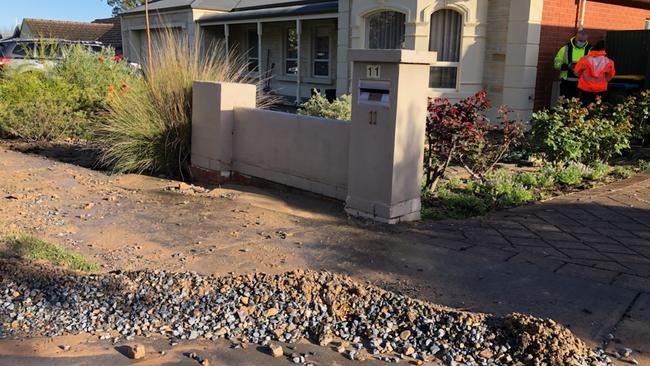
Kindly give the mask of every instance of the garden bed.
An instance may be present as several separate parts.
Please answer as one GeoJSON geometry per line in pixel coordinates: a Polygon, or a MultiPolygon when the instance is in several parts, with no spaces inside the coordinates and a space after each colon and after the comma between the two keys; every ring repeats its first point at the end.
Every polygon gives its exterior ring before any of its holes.
{"type": "Polygon", "coordinates": [[[461,219],[485,215],[492,211],[520,206],[550,199],[555,197],[585,190],[629,178],[638,173],[650,169],[650,160],[641,159],[634,161],[620,161],[613,165],[598,163],[589,166],[575,163],[561,168],[546,167],[526,168],[514,166],[502,167],[487,175],[483,182],[477,181],[459,169],[451,172],[450,177],[442,182],[435,194],[423,194],[422,218],[435,220],[452,219],[461,219]]]}

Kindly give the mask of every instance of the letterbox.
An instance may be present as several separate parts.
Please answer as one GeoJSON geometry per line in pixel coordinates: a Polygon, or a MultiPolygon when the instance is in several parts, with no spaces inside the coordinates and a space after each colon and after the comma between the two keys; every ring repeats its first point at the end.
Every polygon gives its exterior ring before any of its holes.
{"type": "Polygon", "coordinates": [[[348,192],[345,210],[351,215],[371,218],[377,221],[389,223],[419,219],[423,153],[430,64],[436,61],[436,53],[405,50],[349,50],[349,58],[353,63],[352,100],[352,124],[350,142],[348,192]]]}
{"type": "Polygon", "coordinates": [[[359,92],[359,103],[379,106],[390,107],[390,99],[391,93],[390,91],[391,85],[390,81],[361,80],[360,79],[358,88],[359,92]]]}

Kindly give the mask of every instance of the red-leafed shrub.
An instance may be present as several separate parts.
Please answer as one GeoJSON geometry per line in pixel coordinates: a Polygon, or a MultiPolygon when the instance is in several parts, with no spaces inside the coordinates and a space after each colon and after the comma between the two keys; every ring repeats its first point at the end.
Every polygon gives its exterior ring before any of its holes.
{"type": "Polygon", "coordinates": [[[509,150],[520,142],[523,136],[523,128],[521,123],[510,118],[511,111],[505,106],[498,109],[499,123],[491,123],[484,114],[490,107],[486,91],[481,91],[454,104],[445,98],[431,99],[429,101],[426,129],[426,143],[424,167],[425,177],[425,190],[434,191],[439,181],[443,177],[448,166],[453,162],[462,165],[476,180],[483,180],[483,176],[493,169],[509,150]]]}

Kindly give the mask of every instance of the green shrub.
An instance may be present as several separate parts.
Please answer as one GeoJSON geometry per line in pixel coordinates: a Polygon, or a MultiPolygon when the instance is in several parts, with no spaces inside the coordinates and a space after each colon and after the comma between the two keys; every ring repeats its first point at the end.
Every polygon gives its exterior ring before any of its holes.
{"type": "Polygon", "coordinates": [[[136,70],[130,67],[123,61],[116,61],[113,49],[105,49],[100,53],[96,53],[81,45],[72,45],[63,48],[63,58],[55,64],[51,72],[78,90],[78,110],[85,112],[89,119],[95,119],[106,110],[109,93],[126,88],[130,83],[131,79],[135,76],[136,70]]]}
{"type": "Polygon", "coordinates": [[[564,168],[560,168],[556,171],[555,178],[557,182],[566,186],[577,186],[583,182],[583,177],[585,173],[584,169],[580,166],[576,164],[570,164],[564,168]]]}
{"type": "Polygon", "coordinates": [[[0,80],[0,135],[7,137],[16,137],[28,139],[42,139],[49,140],[64,137],[83,137],[87,135],[87,131],[84,127],[84,116],[78,109],[77,101],[79,97],[79,90],[69,83],[54,75],[49,75],[43,71],[35,70],[27,71],[8,68],[6,77],[0,80]]]}
{"type": "Polygon", "coordinates": [[[555,173],[554,169],[547,167],[543,167],[537,174],[537,184],[538,182],[537,188],[544,189],[550,189],[554,188],[556,184],[555,173]]]}
{"type": "Polygon", "coordinates": [[[60,53],[63,57],[55,63],[46,63],[43,70],[38,70],[25,66],[10,67],[6,69],[0,83],[0,135],[32,139],[44,139],[48,140],[66,137],[90,139],[92,135],[94,122],[105,112],[107,99],[111,90],[124,88],[132,77],[134,72],[126,63],[113,60],[114,54],[111,50],[105,50],[99,54],[81,45],[76,45],[59,47],[56,43],[41,42],[37,44],[39,54],[46,53],[50,57],[60,53]]]}
{"type": "Polygon", "coordinates": [[[505,170],[498,170],[488,176],[485,184],[475,184],[476,189],[483,195],[490,198],[494,207],[499,208],[511,207],[534,201],[536,198],[535,194],[527,189],[523,184],[518,181],[516,175],[505,170]]]}
{"type": "Polygon", "coordinates": [[[484,215],[492,210],[517,206],[535,201],[539,197],[518,180],[518,176],[504,170],[496,170],[486,175],[484,182],[470,181],[463,183],[456,179],[451,180],[441,184],[435,194],[429,193],[424,195],[424,202],[423,217],[431,219],[443,219],[447,218],[458,219],[484,215]]]}
{"type": "Polygon", "coordinates": [[[299,114],[324,118],[349,121],[351,120],[351,95],[344,95],[340,97],[332,102],[330,102],[323,96],[319,92],[315,91],[313,96],[306,102],[300,105],[298,112],[299,114]]]}
{"type": "Polygon", "coordinates": [[[437,191],[436,208],[425,210],[424,217],[432,219],[461,219],[471,217],[484,215],[492,209],[490,202],[483,197],[478,195],[471,189],[462,188],[448,184],[442,184],[437,191]]]}
{"type": "Polygon", "coordinates": [[[623,166],[617,166],[612,169],[611,174],[618,178],[623,179],[627,179],[633,176],[635,173],[631,168],[623,166]]]}
{"type": "Polygon", "coordinates": [[[515,177],[516,181],[524,186],[532,188],[537,188],[539,184],[538,178],[538,174],[537,174],[533,172],[522,172],[515,177]]]}
{"type": "Polygon", "coordinates": [[[541,170],[534,172],[523,172],[516,174],[515,181],[519,183],[525,187],[531,188],[542,189],[552,189],[555,185],[554,170],[550,168],[542,168],[541,170]]]}
{"type": "Polygon", "coordinates": [[[591,173],[585,176],[585,178],[596,181],[602,180],[604,178],[609,174],[611,168],[608,164],[600,162],[596,162],[592,163],[590,167],[591,169],[591,173]]]}
{"type": "Polygon", "coordinates": [[[609,106],[598,101],[584,108],[578,99],[567,100],[561,99],[552,110],[545,110],[535,113],[532,120],[532,126],[529,137],[533,152],[543,157],[556,165],[573,161],[590,164],[596,161],[605,161],[615,154],[619,153],[629,147],[632,126],[629,120],[629,104],[625,103],[613,106],[609,106]]]}
{"type": "Polygon", "coordinates": [[[650,169],[650,160],[639,160],[638,164],[639,168],[640,171],[644,171],[650,169]]]}
{"type": "Polygon", "coordinates": [[[627,101],[630,107],[629,110],[633,127],[633,136],[641,141],[642,144],[646,143],[650,137],[650,90],[646,90],[638,94],[639,95],[629,97],[627,101]]]}

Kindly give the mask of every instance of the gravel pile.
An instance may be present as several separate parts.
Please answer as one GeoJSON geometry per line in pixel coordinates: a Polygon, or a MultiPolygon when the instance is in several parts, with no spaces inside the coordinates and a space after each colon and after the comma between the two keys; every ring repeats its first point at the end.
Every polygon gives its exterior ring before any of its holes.
{"type": "Polygon", "coordinates": [[[163,271],[148,271],[85,275],[38,265],[29,266],[5,260],[0,266],[0,337],[53,336],[82,333],[101,334],[118,332],[128,340],[136,336],[164,335],[171,340],[204,338],[213,339],[225,338],[269,346],[274,341],[293,343],[305,338],[324,346],[336,343],[338,350],[353,360],[373,357],[390,362],[440,359],[450,365],[574,365],[598,366],[612,364],[600,350],[591,350],[568,330],[552,321],[516,314],[503,318],[454,310],[419,301],[335,274],[297,271],[279,275],[258,274],[217,278],[190,273],[170,273],[163,271]]]}

